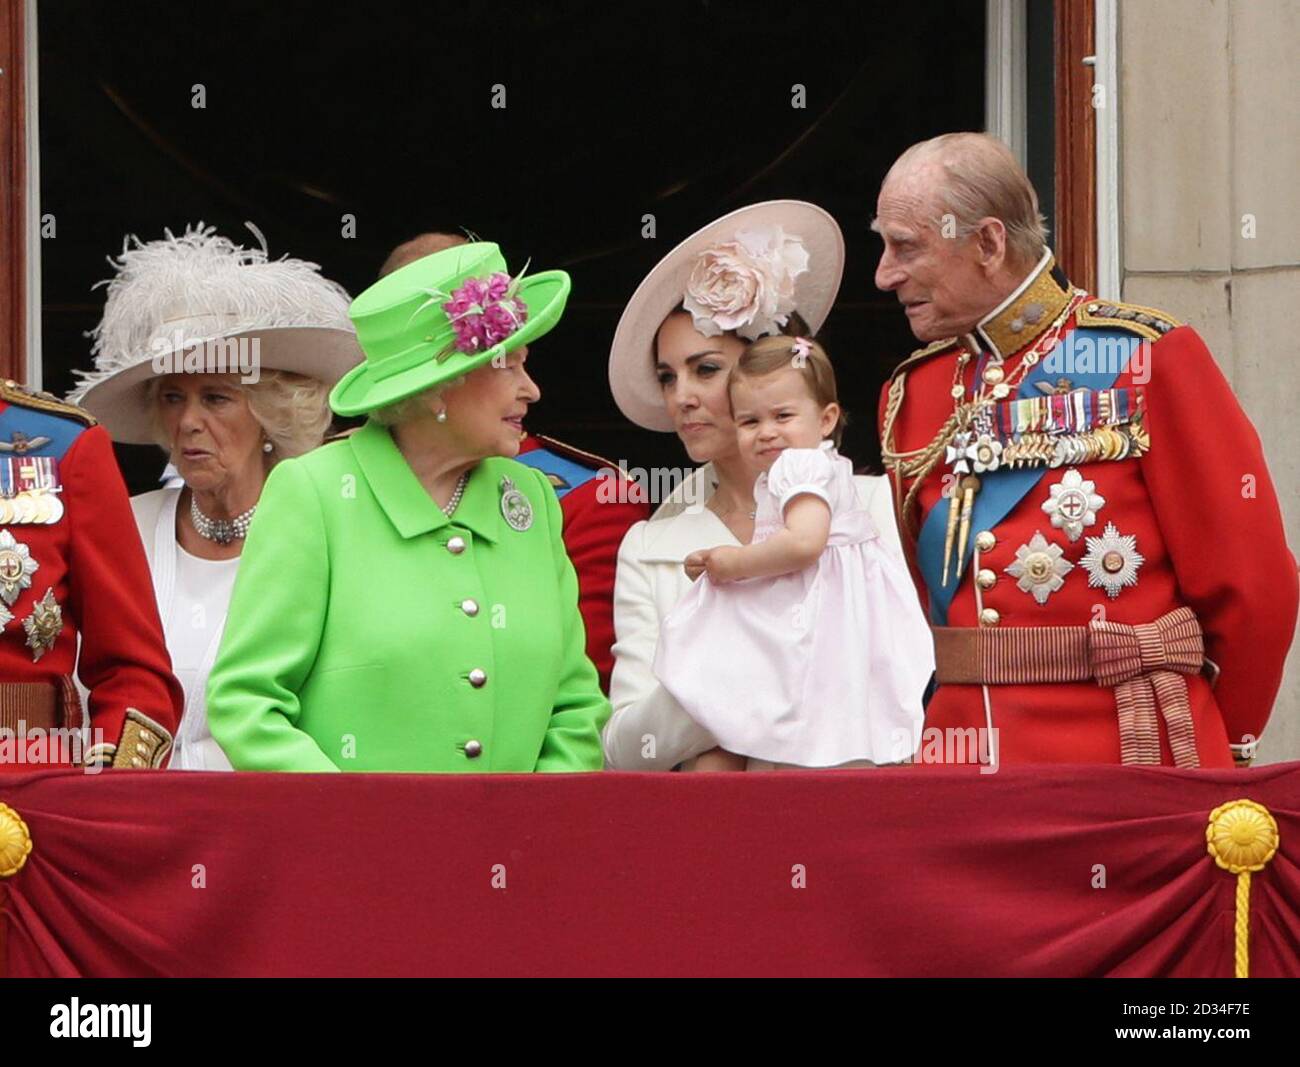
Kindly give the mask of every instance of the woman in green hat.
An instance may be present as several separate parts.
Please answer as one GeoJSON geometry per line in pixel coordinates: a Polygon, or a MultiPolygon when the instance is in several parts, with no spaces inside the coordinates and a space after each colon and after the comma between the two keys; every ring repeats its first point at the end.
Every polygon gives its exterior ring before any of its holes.
{"type": "Polygon", "coordinates": [[[506,772],[600,770],[600,730],[610,711],[585,650],[575,574],[562,546],[560,505],[542,473],[514,462],[527,408],[541,395],[525,369],[528,343],[551,330],[563,311],[571,282],[562,270],[512,278],[496,245],[480,242],[449,249],[400,268],[358,296],[349,311],[367,358],[332,389],[330,404],[341,415],[368,414],[367,424],[350,436],[277,466],[268,480],[245,547],[222,644],[208,684],[208,711],[213,735],[237,769],[285,771],[506,772]]]}

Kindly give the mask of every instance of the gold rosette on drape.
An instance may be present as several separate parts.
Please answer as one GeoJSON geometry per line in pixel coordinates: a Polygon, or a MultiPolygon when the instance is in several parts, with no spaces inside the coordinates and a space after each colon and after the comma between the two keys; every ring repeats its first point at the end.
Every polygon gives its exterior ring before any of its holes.
{"type": "Polygon", "coordinates": [[[1278,825],[1267,808],[1251,800],[1240,799],[1219,806],[1210,813],[1206,834],[1207,850],[1219,867],[1237,876],[1235,931],[1235,977],[1249,977],[1249,905],[1251,873],[1260,871],[1275,856],[1279,843],[1278,825]]]}

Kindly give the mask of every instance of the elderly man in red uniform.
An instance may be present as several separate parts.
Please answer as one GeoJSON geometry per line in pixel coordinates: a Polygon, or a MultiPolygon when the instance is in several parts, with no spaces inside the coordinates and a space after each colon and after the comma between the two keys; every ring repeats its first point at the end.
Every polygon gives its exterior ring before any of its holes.
{"type": "MultiPolygon", "coordinates": [[[[529,433],[523,438],[517,460],[544,472],[559,498],[564,520],[563,539],[578,578],[580,611],[586,630],[587,654],[597,669],[603,691],[608,692],[613,662],[613,592],[618,549],[628,529],[649,514],[639,489],[608,461],[554,439],[529,433]],[[618,479],[612,485],[605,479],[618,479]]],[[[467,241],[463,236],[426,232],[394,248],[380,270],[381,277],[420,258],[467,241]]]]}
{"type": "Polygon", "coordinates": [[[1197,332],[1160,311],[1098,299],[1072,287],[1052,260],[1033,188],[1007,147],[985,134],[948,134],[909,148],[885,176],[873,227],[885,241],[875,284],[897,295],[918,341],[932,342],[899,365],[881,396],[880,426],[908,560],[934,630],[938,686],[927,708],[926,729],[986,730],[1004,762],[1096,762],[1221,767],[1247,761],[1272,709],[1297,618],[1298,576],[1257,435],[1197,332]]]}
{"type": "Polygon", "coordinates": [[[155,768],[164,765],[183,707],[181,687],[171,672],[146,560],[108,435],[83,410],[8,382],[0,383],[0,773],[81,762],[87,767],[155,768]],[[89,694],[89,746],[70,735],[83,726],[81,703],[71,679],[75,667],[89,694]]]}

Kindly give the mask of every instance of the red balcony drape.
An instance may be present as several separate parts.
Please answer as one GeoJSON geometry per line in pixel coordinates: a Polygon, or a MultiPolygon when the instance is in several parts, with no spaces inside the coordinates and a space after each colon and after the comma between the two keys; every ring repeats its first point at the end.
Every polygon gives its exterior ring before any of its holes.
{"type": "Polygon", "coordinates": [[[1207,815],[1224,802],[1246,797],[1268,807],[1278,824],[1281,846],[1251,885],[1250,974],[1300,976],[1300,763],[1231,772],[1068,766],[1008,768],[989,776],[970,768],[900,768],[875,771],[730,775],[416,776],[46,772],[0,776],[0,800],[22,815],[34,846],[24,868],[0,883],[9,975],[772,975],[1232,976],[1235,877],[1216,867],[1206,849],[1207,815]]]}

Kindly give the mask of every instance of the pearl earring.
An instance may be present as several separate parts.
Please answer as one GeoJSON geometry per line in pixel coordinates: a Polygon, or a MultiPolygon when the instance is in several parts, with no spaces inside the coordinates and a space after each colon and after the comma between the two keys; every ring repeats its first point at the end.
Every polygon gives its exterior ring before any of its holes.
{"type": "Polygon", "coordinates": [[[436,421],[440,423],[445,423],[447,420],[447,414],[445,408],[437,412],[435,416],[436,421]]]}
{"type": "Polygon", "coordinates": [[[263,443],[262,447],[262,451],[268,454],[272,452],[274,447],[271,441],[268,440],[263,443]]]}

